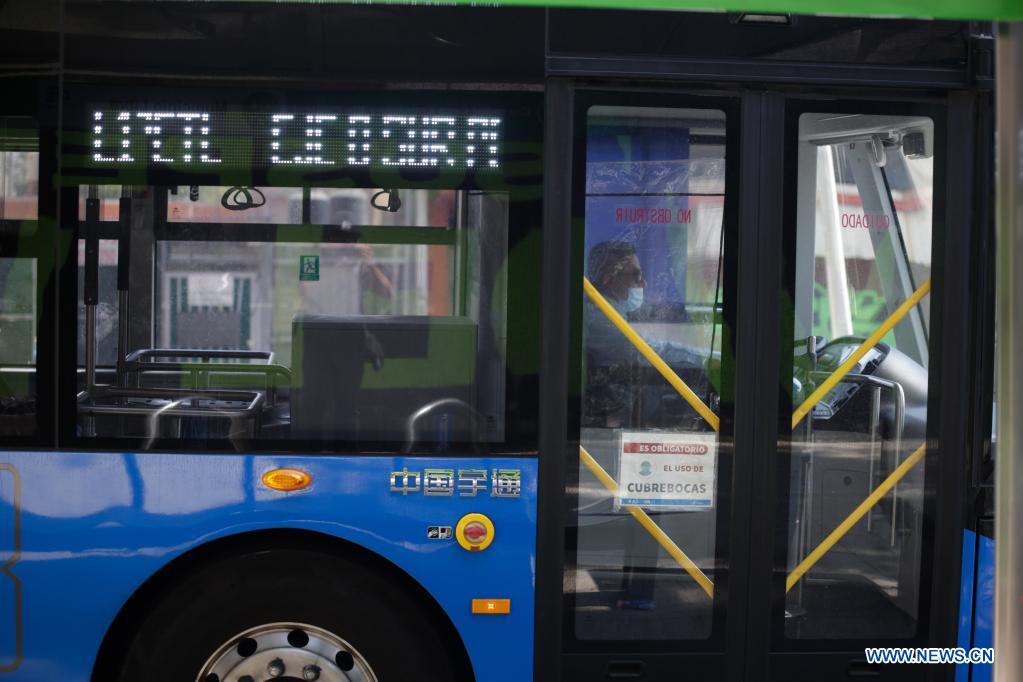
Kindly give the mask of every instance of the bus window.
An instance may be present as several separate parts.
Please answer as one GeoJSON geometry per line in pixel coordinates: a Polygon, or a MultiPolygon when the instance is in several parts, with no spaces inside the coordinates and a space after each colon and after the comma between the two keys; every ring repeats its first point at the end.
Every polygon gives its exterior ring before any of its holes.
{"type": "Polygon", "coordinates": [[[175,222],[262,223],[266,224],[375,225],[453,228],[456,192],[452,190],[410,190],[393,195],[378,188],[314,188],[307,191],[297,187],[262,187],[249,208],[238,210],[245,197],[226,186],[181,186],[168,196],[167,221],[175,222]],[[400,201],[400,209],[392,211],[374,209],[373,202],[385,207],[387,199],[400,201]],[[309,214],[303,217],[303,210],[309,214]]]}
{"type": "Polygon", "coordinates": [[[14,148],[32,142],[27,140],[20,139],[0,140],[0,220],[35,220],[38,216],[38,179],[39,156],[38,152],[14,148]],[[11,147],[5,150],[4,145],[11,147]]]}
{"type": "Polygon", "coordinates": [[[25,253],[27,237],[37,231],[39,170],[38,135],[34,122],[26,119],[0,117],[0,436],[31,436],[36,434],[36,398],[37,326],[39,318],[37,292],[38,260],[25,253]]]}
{"type": "Polygon", "coordinates": [[[244,211],[224,207],[221,200],[230,187],[200,187],[197,200],[190,200],[187,187],[168,197],[168,221],[199,224],[209,221],[239,222],[254,214],[253,223],[300,224],[305,206],[309,224],[340,226],[353,232],[372,233],[392,243],[360,243],[273,242],[182,241],[171,238],[157,242],[157,259],[161,272],[157,288],[156,335],[159,345],[170,348],[268,348],[279,358],[290,358],[292,338],[288,312],[333,315],[410,315],[447,316],[455,314],[456,275],[455,244],[449,237],[457,232],[456,194],[454,190],[386,192],[380,189],[314,189],[304,197],[302,188],[260,188],[262,205],[244,211]],[[255,288],[261,267],[270,269],[275,286],[271,289],[255,288]],[[399,211],[374,210],[374,196],[379,204],[392,196],[402,203],[399,211]],[[321,270],[316,278],[297,269],[313,257],[321,270]],[[237,263],[230,271],[217,271],[224,261],[237,263]],[[435,232],[412,233],[403,228],[432,228],[435,232]],[[396,243],[416,239],[424,243],[396,243]],[[373,232],[380,227],[387,227],[387,232],[373,232]]]}
{"type": "MultiPolygon", "coordinates": [[[[98,270],[99,298],[96,308],[96,347],[97,361],[100,366],[113,368],[116,362],[117,348],[117,330],[118,302],[116,276],[118,253],[117,240],[102,239],[98,241],[99,251],[99,266],[98,270]]],[[[77,354],[79,366],[85,367],[86,354],[86,307],[80,299],[78,307],[78,349],[77,354]]],[[[78,262],[78,283],[79,291],[83,290],[84,285],[86,250],[86,239],[79,239],[77,252],[78,262]]]]}
{"type": "Polygon", "coordinates": [[[907,638],[916,634],[920,596],[921,553],[923,546],[923,447],[927,423],[928,369],[928,298],[930,287],[934,126],[928,117],[812,113],[801,115],[799,127],[793,400],[791,446],[788,528],[788,571],[785,634],[794,639],[907,638]],[[870,509],[859,519],[853,512],[887,481],[895,481],[887,495],[872,497],[870,509]],[[895,326],[878,339],[867,339],[889,319],[895,326]],[[846,360],[856,352],[863,355],[850,369],[846,360]]]}
{"type": "Polygon", "coordinates": [[[92,198],[98,199],[99,213],[99,220],[104,221],[117,222],[119,214],[119,201],[124,193],[122,187],[114,185],[99,185],[97,186],[80,186],[78,196],[78,215],[79,221],[85,221],[87,217],[87,199],[92,198]]]}
{"type": "MultiPolygon", "coordinates": [[[[115,237],[121,197],[127,194],[120,186],[102,185],[79,188],[79,221],[87,221],[87,203],[90,198],[95,200],[98,206],[97,229],[102,232],[97,240],[97,266],[98,299],[94,310],[96,318],[96,332],[95,337],[98,371],[106,379],[112,379],[112,370],[116,363],[117,349],[118,293],[117,288],[118,240],[104,237],[115,237]]],[[[77,354],[79,367],[84,371],[86,364],[86,324],[87,310],[81,294],[78,301],[77,354]]],[[[77,241],[77,270],[78,292],[84,292],[86,269],[86,240],[83,233],[77,241]]]]}
{"type": "MultiPolygon", "coordinates": [[[[818,179],[822,184],[817,207],[818,213],[815,262],[816,274],[813,334],[833,338],[850,334],[869,335],[909,294],[898,280],[908,274],[908,281],[923,282],[930,276],[932,158],[908,158],[902,153],[886,154],[885,164],[877,169],[877,176],[866,167],[867,143],[817,147],[818,179]],[[844,270],[846,286],[829,286],[844,270]],[[834,235],[828,228],[831,218],[838,222],[838,234],[834,235]],[[893,237],[890,243],[878,239],[877,235],[886,232],[893,237]],[[833,166],[832,175],[826,174],[820,166],[829,163],[833,166]],[[879,199],[890,205],[890,209],[877,209],[879,199]],[[841,294],[848,299],[847,305],[834,297],[841,294]],[[907,266],[908,273],[895,272],[897,268],[907,266]],[[834,191],[828,185],[834,177],[834,191]]],[[[926,350],[925,339],[929,316],[929,298],[921,301],[919,314],[923,332],[919,339],[901,330],[902,350],[919,359],[926,350]]],[[[893,331],[884,339],[888,344],[900,347],[893,331]]]]}
{"type": "Polygon", "coordinates": [[[587,111],[586,134],[582,400],[577,502],[567,521],[575,538],[565,579],[573,611],[569,620],[576,640],[704,640],[711,637],[715,569],[724,563],[717,543],[719,516],[727,507],[728,461],[719,451],[717,411],[722,393],[723,224],[725,201],[726,117],[724,111],[624,106],[593,106],[587,111]],[[676,389],[639,349],[638,336],[696,396],[692,401],[676,389]],[[670,538],[666,543],[635,520],[633,513],[644,514],[670,538]],[[672,543],[694,563],[686,571],[673,556],[672,543]],[[611,493],[605,480],[613,480],[617,493],[611,493]]]}
{"type": "MultiPolygon", "coordinates": [[[[118,242],[98,239],[98,296],[92,317],[80,317],[80,337],[93,336],[97,353],[94,372],[82,358],[79,435],[92,438],[131,437],[146,443],[188,441],[257,444],[284,441],[367,444],[429,451],[467,444],[498,446],[508,441],[508,268],[509,194],[502,192],[433,189],[180,186],[154,189],[129,203],[152,220],[132,223],[128,320],[119,315],[117,283],[118,242]],[[152,306],[141,308],[135,302],[151,281],[152,306]],[[152,251],[139,251],[136,241],[152,240],[152,251]],[[119,330],[126,350],[119,368],[119,330]],[[134,273],[152,271],[151,280],[134,273]]],[[[120,203],[111,190],[95,190],[94,212],[100,214],[103,236],[117,236],[120,203]]]]}

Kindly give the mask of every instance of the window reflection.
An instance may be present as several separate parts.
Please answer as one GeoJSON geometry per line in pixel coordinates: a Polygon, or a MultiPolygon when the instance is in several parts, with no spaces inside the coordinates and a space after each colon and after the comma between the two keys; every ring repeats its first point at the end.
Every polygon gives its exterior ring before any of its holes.
{"type": "Polygon", "coordinates": [[[0,117],[0,238],[13,247],[5,248],[0,259],[0,436],[30,436],[36,434],[37,394],[36,367],[38,350],[37,331],[39,316],[37,291],[38,263],[36,258],[19,255],[24,238],[36,232],[34,221],[38,218],[39,170],[38,133],[33,120],[14,117],[0,117]]]}
{"type": "Polygon", "coordinates": [[[922,461],[927,415],[928,375],[928,297],[930,272],[933,123],[927,118],[834,114],[804,114],[800,120],[798,177],[793,400],[793,433],[781,438],[791,449],[788,527],[788,586],[785,627],[787,637],[816,639],[912,637],[917,629],[923,537],[923,465],[902,463],[922,461]],[[892,484],[862,516],[853,514],[873,490],[892,484]],[[898,323],[875,344],[866,339],[889,318],[898,323]],[[854,352],[862,356],[847,374],[835,374],[854,352]],[[919,306],[902,306],[914,294],[923,298],[919,306]],[[819,546],[827,550],[816,560],[811,553],[819,546]]]}
{"type": "Polygon", "coordinates": [[[712,625],[713,583],[718,565],[716,542],[721,458],[717,454],[716,415],[721,387],[722,226],[725,188],[725,113],[718,111],[613,106],[590,107],[587,118],[585,194],[585,271],[587,287],[583,303],[583,369],[581,453],[576,504],[567,523],[576,541],[569,551],[565,588],[574,605],[573,630],[578,640],[669,640],[709,638],[712,625]],[[714,420],[713,425],[654,368],[630,335],[638,337],[689,387],[714,420]],[[668,537],[659,542],[628,510],[642,510],[668,537]],[[615,481],[619,493],[613,495],[599,479],[603,471],[615,481]],[[693,563],[679,562],[677,548],[693,563]]]}
{"type": "Polygon", "coordinates": [[[499,192],[378,188],[247,188],[255,206],[242,211],[224,208],[241,189],[226,187],[180,187],[167,193],[166,220],[155,214],[166,188],[138,188],[126,195],[120,187],[81,187],[82,215],[79,224],[80,369],[79,376],[79,436],[143,438],[145,448],[159,441],[202,445],[227,440],[235,444],[280,440],[379,443],[408,450],[448,450],[457,444],[504,443],[507,434],[509,193],[499,192]],[[90,266],[85,243],[92,228],[97,231],[97,303],[90,308],[82,297],[90,266]],[[121,264],[121,212],[132,210],[130,258],[121,264]],[[88,196],[98,199],[98,224],[89,223],[85,211],[88,196]],[[96,368],[91,379],[87,349],[90,336],[94,339],[96,368]],[[117,276],[122,265],[128,274],[127,290],[117,276]]]}

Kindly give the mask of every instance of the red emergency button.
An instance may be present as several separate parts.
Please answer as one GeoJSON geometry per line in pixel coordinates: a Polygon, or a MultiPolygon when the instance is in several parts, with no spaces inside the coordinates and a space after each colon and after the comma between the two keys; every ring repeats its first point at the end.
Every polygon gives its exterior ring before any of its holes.
{"type": "Polygon", "coordinates": [[[483,542],[486,538],[488,533],[486,528],[482,523],[476,522],[468,523],[463,532],[464,535],[469,542],[477,545],[483,542]]]}
{"type": "Polygon", "coordinates": [[[481,551],[490,546],[494,537],[494,526],[491,520],[483,514],[471,513],[462,517],[456,526],[455,533],[456,540],[465,549],[471,551],[481,551]]]}

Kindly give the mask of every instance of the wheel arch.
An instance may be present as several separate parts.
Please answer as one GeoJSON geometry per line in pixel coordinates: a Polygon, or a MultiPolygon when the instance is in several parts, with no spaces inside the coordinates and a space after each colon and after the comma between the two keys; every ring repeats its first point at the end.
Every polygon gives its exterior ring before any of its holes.
{"type": "Polygon", "coordinates": [[[355,561],[365,570],[385,575],[410,596],[410,601],[434,622],[461,680],[471,681],[475,679],[471,662],[462,637],[446,612],[424,586],[394,562],[358,544],[321,532],[304,529],[266,529],[235,534],[215,539],[195,547],[175,558],[146,579],[122,605],[103,638],[94,663],[91,680],[99,682],[115,679],[123,654],[136,631],[154,605],[166,591],[186,580],[197,571],[207,568],[239,552],[256,550],[271,551],[289,549],[311,550],[355,561]]]}

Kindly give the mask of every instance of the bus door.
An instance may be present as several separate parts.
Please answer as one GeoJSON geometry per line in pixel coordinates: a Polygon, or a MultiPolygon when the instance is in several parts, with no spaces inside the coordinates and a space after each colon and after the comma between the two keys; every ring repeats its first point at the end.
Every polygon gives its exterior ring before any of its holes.
{"type": "MultiPolygon", "coordinates": [[[[567,424],[563,564],[562,679],[642,678],[665,679],[707,679],[724,671],[725,631],[734,508],[735,302],[738,152],[740,113],[737,99],[581,91],[574,92],[571,210],[574,219],[568,254],[569,319],[567,424]]],[[[548,112],[548,127],[561,118],[548,112]]]]}
{"type": "MultiPolygon", "coordinates": [[[[861,676],[885,679],[951,679],[952,665],[928,672],[925,666],[886,666],[867,658],[867,647],[953,646],[940,624],[956,612],[959,584],[947,575],[960,559],[941,557],[935,501],[954,507],[962,489],[937,489],[940,461],[959,477],[958,454],[942,453],[933,395],[943,378],[935,366],[934,292],[943,283],[933,255],[940,252],[935,233],[947,205],[937,190],[944,176],[943,109],[919,104],[787,102],[786,106],[785,152],[786,170],[781,283],[780,342],[791,345],[779,354],[779,378],[785,385],[778,406],[778,435],[773,467],[774,512],[769,533],[773,540],[770,628],[770,679],[798,678],[807,667],[827,680],[861,676]],[[948,588],[932,598],[929,585],[948,580],[948,588]]],[[[962,536],[958,525],[943,537],[962,536]]],[[[960,390],[954,400],[967,402],[960,390]]]]}
{"type": "Polygon", "coordinates": [[[572,177],[564,196],[548,189],[548,225],[558,210],[572,212],[572,228],[563,245],[548,241],[549,258],[564,250],[567,326],[565,408],[541,405],[541,413],[568,423],[566,440],[549,431],[542,443],[565,448],[564,464],[543,463],[563,486],[546,494],[560,496],[563,518],[557,540],[541,527],[541,552],[559,542],[561,572],[557,595],[541,587],[540,601],[560,598],[560,679],[734,680],[913,679],[953,674],[953,667],[885,666],[866,660],[866,647],[954,646],[954,615],[958,600],[958,548],[941,538],[961,536],[960,519],[938,514],[938,506],[959,504],[955,483],[939,488],[939,466],[953,480],[965,459],[938,449],[966,426],[939,423],[930,385],[968,379],[961,358],[938,373],[934,345],[942,271],[934,267],[946,203],[939,189],[946,180],[945,108],[924,102],[812,101],[746,91],[733,98],[641,90],[590,90],[555,81],[548,93],[548,139],[557,134],[558,102],[569,102],[573,158],[548,160],[547,174],[572,177]]]}

